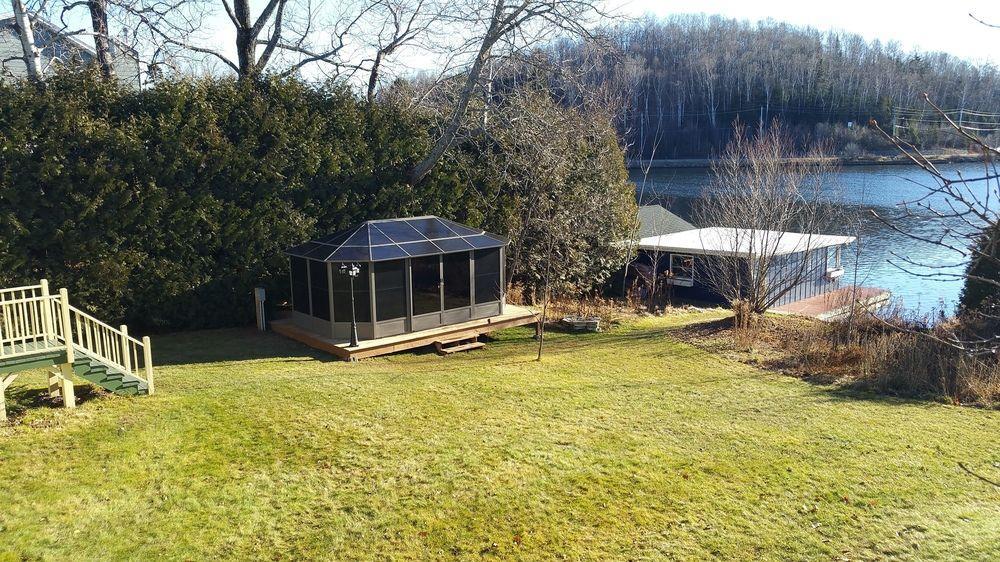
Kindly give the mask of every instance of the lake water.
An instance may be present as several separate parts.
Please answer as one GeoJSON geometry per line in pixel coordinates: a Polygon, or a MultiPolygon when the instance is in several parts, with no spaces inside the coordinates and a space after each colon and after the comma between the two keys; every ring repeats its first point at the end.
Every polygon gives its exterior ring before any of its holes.
{"type": "MultiPolygon", "coordinates": [[[[961,273],[964,268],[957,253],[929,244],[914,241],[883,224],[871,215],[871,209],[885,217],[899,214],[898,204],[925,196],[928,191],[920,185],[934,185],[932,178],[925,172],[913,166],[850,166],[823,178],[824,194],[854,216],[861,217],[860,242],[860,257],[852,251],[844,252],[845,282],[851,282],[857,276],[858,284],[883,288],[891,291],[898,302],[909,310],[922,314],[953,313],[962,287],[962,280],[933,280],[912,275],[890,263],[893,251],[919,263],[948,266],[947,271],[961,273]]],[[[644,179],[642,172],[632,170],[632,181],[636,183],[638,200],[642,203],[659,203],[690,221],[692,205],[711,178],[708,169],[652,169],[644,179]]],[[[939,234],[949,226],[938,219],[912,217],[896,224],[907,231],[927,235],[939,234]]],[[[942,167],[946,173],[974,177],[982,175],[982,164],[962,164],[942,167]]],[[[937,208],[947,208],[943,197],[928,200],[937,208]]],[[[988,187],[983,183],[972,187],[984,193],[988,187]]],[[[852,234],[845,225],[841,232],[830,232],[834,234],[852,234]]]]}

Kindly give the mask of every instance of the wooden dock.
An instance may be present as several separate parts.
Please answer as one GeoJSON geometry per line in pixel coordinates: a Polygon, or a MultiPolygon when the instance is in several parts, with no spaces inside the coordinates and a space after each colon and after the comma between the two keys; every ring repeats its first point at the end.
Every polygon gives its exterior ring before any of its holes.
{"type": "Polygon", "coordinates": [[[442,326],[436,328],[375,339],[360,341],[358,347],[350,347],[348,341],[325,337],[297,326],[290,320],[275,320],[270,323],[271,329],[280,334],[348,361],[365,358],[433,345],[437,342],[452,341],[459,339],[469,339],[494,331],[517,326],[534,324],[538,321],[536,314],[527,308],[506,304],[502,315],[473,320],[457,324],[442,326]]]}
{"type": "Polygon", "coordinates": [[[883,289],[870,287],[843,287],[837,290],[796,301],[771,309],[771,312],[811,317],[821,320],[832,320],[847,315],[855,305],[870,310],[875,310],[887,304],[891,296],[890,292],[883,289]]]}

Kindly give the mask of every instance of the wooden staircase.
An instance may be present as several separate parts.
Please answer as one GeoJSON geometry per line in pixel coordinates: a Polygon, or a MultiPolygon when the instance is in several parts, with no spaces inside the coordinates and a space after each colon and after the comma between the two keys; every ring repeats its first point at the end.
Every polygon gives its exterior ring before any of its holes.
{"type": "Polygon", "coordinates": [[[43,280],[37,285],[0,290],[0,421],[7,419],[4,392],[20,372],[34,369],[51,368],[49,380],[50,393],[62,395],[65,408],[76,407],[71,375],[76,375],[113,393],[125,395],[144,395],[154,393],[153,370],[149,337],[137,340],[129,335],[126,325],[115,328],[70,305],[66,289],[60,289],[58,295],[50,295],[47,280],[43,280]]]}

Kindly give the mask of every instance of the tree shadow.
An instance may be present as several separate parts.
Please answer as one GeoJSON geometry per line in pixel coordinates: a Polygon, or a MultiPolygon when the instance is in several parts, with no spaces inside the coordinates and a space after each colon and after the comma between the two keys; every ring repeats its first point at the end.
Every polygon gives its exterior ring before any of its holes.
{"type": "MultiPolygon", "coordinates": [[[[8,421],[12,423],[24,417],[29,410],[42,408],[53,409],[63,408],[64,406],[61,396],[50,396],[47,388],[42,388],[19,385],[13,385],[6,390],[8,421]]],[[[74,384],[74,391],[77,407],[107,394],[102,389],[90,384],[74,384]]]]}
{"type": "Polygon", "coordinates": [[[163,334],[155,338],[152,342],[154,366],[169,366],[259,360],[279,360],[294,362],[307,358],[322,362],[343,361],[337,357],[273,332],[261,332],[252,327],[204,330],[163,334]]]}

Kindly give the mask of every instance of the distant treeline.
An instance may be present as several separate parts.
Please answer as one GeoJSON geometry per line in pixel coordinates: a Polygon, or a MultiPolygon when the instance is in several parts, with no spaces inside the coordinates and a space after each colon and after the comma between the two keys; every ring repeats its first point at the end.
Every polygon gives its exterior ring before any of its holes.
{"type": "MultiPolygon", "coordinates": [[[[684,158],[709,156],[725,144],[734,119],[753,125],[778,118],[803,142],[822,140],[838,153],[879,152],[888,148],[864,126],[871,117],[891,125],[896,108],[922,107],[921,93],[927,92],[940,107],[1000,112],[1000,72],[992,66],[977,66],[948,54],[907,52],[894,43],[870,42],[855,34],[816,31],[768,21],[756,24],[714,16],[679,16],[663,20],[649,19],[607,31],[621,57],[572,56],[585,48],[569,43],[557,47],[564,59],[585,60],[585,80],[627,94],[620,131],[628,143],[630,157],[684,158]]],[[[919,139],[926,146],[941,146],[947,142],[944,136],[924,133],[919,139]]]]}

